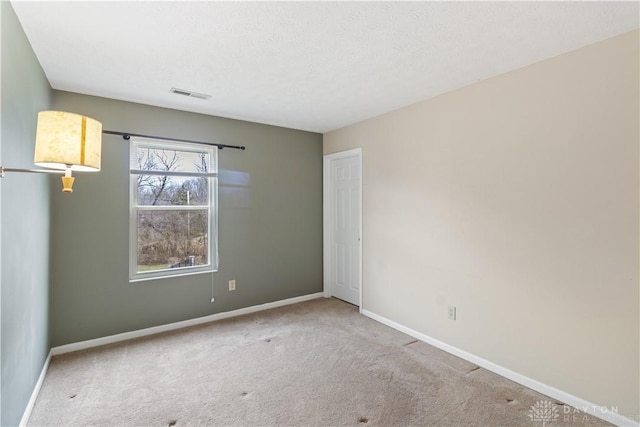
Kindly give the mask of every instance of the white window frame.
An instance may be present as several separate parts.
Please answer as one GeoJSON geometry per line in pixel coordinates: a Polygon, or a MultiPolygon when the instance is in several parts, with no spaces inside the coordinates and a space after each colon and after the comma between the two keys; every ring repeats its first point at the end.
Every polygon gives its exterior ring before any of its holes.
{"type": "Polygon", "coordinates": [[[130,137],[130,195],[129,206],[130,216],[129,220],[130,226],[129,257],[129,280],[132,282],[214,272],[218,270],[218,261],[217,192],[218,183],[217,174],[218,166],[217,147],[200,144],[171,142],[162,140],[136,137],[130,137]],[[138,222],[138,212],[142,210],[201,210],[208,207],[209,234],[208,239],[208,265],[190,266],[142,272],[138,272],[137,252],[138,222]],[[154,174],[165,176],[203,176],[209,179],[209,205],[177,206],[172,205],[154,206],[138,206],[138,177],[141,173],[148,174],[150,172],[134,169],[133,162],[137,155],[136,149],[140,147],[148,147],[152,148],[194,152],[208,152],[210,156],[210,168],[209,173],[188,172],[173,171],[169,172],[154,172],[154,174]]]}

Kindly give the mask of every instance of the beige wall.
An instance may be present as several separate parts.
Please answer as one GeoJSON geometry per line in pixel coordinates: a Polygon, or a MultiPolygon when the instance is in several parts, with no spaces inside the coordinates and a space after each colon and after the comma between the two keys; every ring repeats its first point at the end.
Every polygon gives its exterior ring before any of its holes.
{"type": "Polygon", "coordinates": [[[363,146],[363,308],[520,374],[604,407],[617,406],[622,415],[640,420],[639,365],[639,54],[639,35],[636,31],[556,57],[324,135],[324,154],[363,146]],[[458,321],[447,320],[447,305],[457,305],[458,321]]]}

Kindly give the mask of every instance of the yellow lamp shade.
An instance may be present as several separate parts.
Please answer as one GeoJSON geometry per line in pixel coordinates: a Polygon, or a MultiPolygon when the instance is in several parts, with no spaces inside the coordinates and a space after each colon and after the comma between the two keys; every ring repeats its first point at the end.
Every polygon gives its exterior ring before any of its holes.
{"type": "Polygon", "coordinates": [[[69,169],[77,171],[99,171],[101,166],[101,148],[102,124],[92,118],[72,113],[56,111],[43,111],[38,114],[34,163],[39,166],[57,169],[69,169]]]}

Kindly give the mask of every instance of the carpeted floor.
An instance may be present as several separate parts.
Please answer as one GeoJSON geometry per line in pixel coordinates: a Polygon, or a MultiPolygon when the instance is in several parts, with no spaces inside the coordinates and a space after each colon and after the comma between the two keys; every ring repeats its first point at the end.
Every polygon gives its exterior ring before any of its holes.
{"type": "Polygon", "coordinates": [[[551,399],[360,315],[355,307],[335,299],[318,299],[307,302],[127,342],[54,357],[29,421],[29,426],[170,426],[174,425],[247,426],[541,426],[545,420],[547,426],[609,425],[603,421],[581,413],[577,415],[551,399]],[[537,410],[553,403],[544,413],[537,410]]]}

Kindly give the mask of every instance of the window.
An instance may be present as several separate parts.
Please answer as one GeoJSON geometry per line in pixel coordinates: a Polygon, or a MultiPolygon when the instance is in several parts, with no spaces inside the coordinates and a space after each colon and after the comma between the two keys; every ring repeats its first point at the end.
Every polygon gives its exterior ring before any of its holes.
{"type": "Polygon", "coordinates": [[[208,271],[214,271],[217,267],[216,226],[217,178],[217,151],[215,147],[199,144],[173,143],[149,139],[132,138],[130,158],[130,235],[130,280],[137,280],[208,271]]]}

